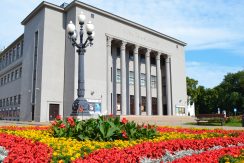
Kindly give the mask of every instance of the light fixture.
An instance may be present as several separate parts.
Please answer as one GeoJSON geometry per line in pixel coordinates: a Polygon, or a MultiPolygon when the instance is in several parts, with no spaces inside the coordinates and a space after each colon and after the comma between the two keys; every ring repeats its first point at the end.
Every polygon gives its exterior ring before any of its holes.
{"type": "Polygon", "coordinates": [[[88,35],[91,35],[94,30],[95,27],[94,26],[91,21],[89,21],[86,26],[86,30],[88,35]]]}
{"type": "Polygon", "coordinates": [[[70,36],[72,36],[74,34],[75,30],[75,26],[71,20],[67,26],[67,31],[70,36]]]}
{"type": "Polygon", "coordinates": [[[79,25],[80,23],[81,25],[84,24],[86,17],[82,11],[81,11],[79,15],[78,16],[79,25]]]}
{"type": "Polygon", "coordinates": [[[78,16],[78,21],[80,25],[80,27],[79,31],[75,29],[75,26],[71,20],[67,26],[67,31],[69,35],[69,37],[68,37],[71,41],[73,47],[77,48],[78,58],[78,80],[77,99],[73,102],[71,115],[74,116],[80,116],[81,113],[82,118],[84,113],[85,115],[86,116],[90,116],[89,110],[89,106],[88,102],[85,98],[85,84],[84,65],[84,57],[86,50],[87,47],[93,45],[92,41],[93,41],[95,35],[94,28],[95,28],[93,24],[89,21],[86,26],[86,30],[88,34],[88,36],[84,41],[83,38],[84,34],[83,30],[84,24],[86,18],[82,11],[78,16]],[[79,36],[79,42],[77,42],[77,36],[79,36]]]}
{"type": "Polygon", "coordinates": [[[76,29],[73,33],[72,37],[71,35],[71,39],[72,39],[76,40],[77,38],[77,34],[76,29]]]}

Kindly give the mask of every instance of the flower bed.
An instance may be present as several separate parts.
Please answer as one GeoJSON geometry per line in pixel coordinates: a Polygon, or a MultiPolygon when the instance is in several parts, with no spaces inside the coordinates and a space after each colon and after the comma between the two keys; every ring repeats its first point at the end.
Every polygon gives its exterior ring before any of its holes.
{"type": "MultiPolygon", "coordinates": [[[[235,155],[239,155],[244,143],[244,131],[209,130],[203,129],[190,129],[166,127],[156,127],[157,132],[155,136],[145,137],[134,139],[129,137],[134,135],[127,130],[133,125],[132,127],[139,127],[134,124],[130,124],[125,118],[117,124],[123,129],[115,132],[114,140],[108,140],[111,138],[103,137],[107,140],[95,140],[87,139],[82,141],[77,137],[64,134],[61,136],[57,136],[52,126],[42,127],[15,127],[11,126],[7,127],[0,127],[0,145],[10,152],[9,153],[3,162],[13,162],[13,160],[26,160],[23,162],[45,162],[68,162],[72,161],[76,163],[83,162],[156,162],[163,162],[169,160],[176,162],[185,162],[192,160],[191,162],[208,162],[208,154],[212,155],[214,162],[218,162],[219,158],[226,154],[235,155]],[[237,151],[232,153],[227,151],[237,151]]],[[[52,123],[58,129],[57,131],[68,132],[75,129],[78,124],[74,119],[68,117],[67,121],[63,121],[60,119],[52,123]]],[[[153,127],[143,125],[138,128],[142,134],[150,133],[153,127]]],[[[106,123],[102,122],[109,119],[103,119],[100,125],[106,124],[111,126],[111,123],[106,123]]]]}
{"type": "Polygon", "coordinates": [[[8,155],[7,156],[4,160],[4,162],[9,163],[14,163],[14,162],[18,163],[23,162],[28,163],[28,162],[32,163],[37,162],[41,162],[45,163],[46,162],[50,162],[52,157],[52,148],[49,147],[45,144],[39,142],[35,142],[30,139],[23,138],[12,135],[1,133],[0,134],[0,146],[2,146],[8,151],[8,155]]]}

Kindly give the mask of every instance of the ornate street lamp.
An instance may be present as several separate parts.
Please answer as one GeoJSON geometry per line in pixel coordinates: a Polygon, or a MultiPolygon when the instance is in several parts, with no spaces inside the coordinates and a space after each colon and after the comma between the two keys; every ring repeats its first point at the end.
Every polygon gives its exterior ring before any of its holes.
{"type": "Polygon", "coordinates": [[[94,29],[94,25],[89,21],[86,25],[86,29],[88,37],[87,38],[83,44],[83,37],[84,33],[83,32],[83,28],[86,17],[82,11],[78,16],[78,20],[80,25],[80,43],[77,43],[77,32],[74,25],[71,20],[67,26],[67,30],[69,37],[69,38],[72,42],[72,45],[77,48],[78,57],[79,61],[78,66],[78,86],[77,93],[78,97],[73,103],[72,107],[72,111],[71,115],[74,116],[80,116],[80,112],[81,113],[83,117],[83,113],[89,115],[88,103],[86,99],[84,97],[85,93],[84,78],[84,56],[86,47],[91,46],[93,45],[92,41],[93,41],[95,34],[94,29]]]}

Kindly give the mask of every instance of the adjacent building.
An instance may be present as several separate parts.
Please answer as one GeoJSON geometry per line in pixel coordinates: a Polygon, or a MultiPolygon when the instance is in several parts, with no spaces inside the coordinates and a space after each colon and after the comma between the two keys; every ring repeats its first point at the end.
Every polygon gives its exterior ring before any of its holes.
{"type": "Polygon", "coordinates": [[[91,20],[95,26],[96,35],[93,46],[87,49],[85,56],[85,96],[90,104],[90,109],[91,113],[131,115],[170,115],[187,114],[186,108],[187,104],[185,70],[185,60],[184,49],[186,43],[136,23],[113,14],[89,5],[78,1],[74,1],[69,4],[64,3],[60,6],[55,5],[47,2],[43,2],[32,11],[21,23],[24,27],[24,34],[19,37],[0,54],[0,115],[2,119],[12,120],[43,121],[53,120],[56,115],[60,114],[65,117],[70,115],[72,110],[71,106],[76,96],[78,73],[78,56],[75,49],[71,44],[66,31],[66,27],[70,20],[79,28],[77,16],[81,11],[85,13],[87,20],[91,20]]]}

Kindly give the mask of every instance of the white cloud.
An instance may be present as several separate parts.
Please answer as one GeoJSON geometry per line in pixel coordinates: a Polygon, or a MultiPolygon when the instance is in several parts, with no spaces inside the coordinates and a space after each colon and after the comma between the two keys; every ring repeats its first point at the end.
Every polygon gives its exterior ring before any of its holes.
{"type": "Polygon", "coordinates": [[[107,1],[105,0],[98,0],[88,1],[87,2],[121,16],[157,30],[163,33],[177,38],[188,43],[187,50],[206,49],[216,48],[221,49],[236,49],[240,41],[244,39],[243,27],[244,25],[244,9],[243,11],[244,1],[239,1],[232,2],[221,0],[197,0],[152,0],[148,1],[144,0],[135,0],[131,1],[127,0],[120,1],[114,0],[107,1]]]}
{"type": "MultiPolygon", "coordinates": [[[[188,43],[187,50],[206,49],[216,48],[221,49],[230,49],[238,53],[239,45],[243,46],[243,42],[240,41],[244,39],[243,25],[244,27],[244,1],[236,1],[214,0],[216,1],[208,0],[149,0],[125,0],[121,1],[115,0],[80,0],[86,3],[97,7],[149,27],[163,33],[177,38],[188,43]]],[[[23,32],[23,28],[19,23],[43,0],[19,0],[18,3],[14,0],[1,0],[1,6],[10,6],[1,9],[1,13],[0,21],[4,23],[0,27],[0,48],[9,44],[23,32]]],[[[47,0],[50,2],[59,5],[63,3],[63,0],[47,0]]],[[[72,0],[66,0],[69,4],[72,0]]]]}
{"type": "Polygon", "coordinates": [[[216,86],[221,83],[227,73],[236,72],[244,69],[244,67],[234,66],[236,67],[231,66],[227,66],[212,64],[208,63],[198,62],[192,61],[194,62],[187,62],[186,64],[187,76],[196,80],[198,80],[199,84],[208,88],[212,88],[216,86]]]}

